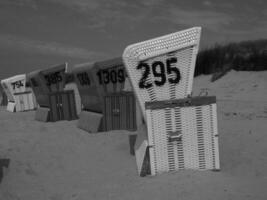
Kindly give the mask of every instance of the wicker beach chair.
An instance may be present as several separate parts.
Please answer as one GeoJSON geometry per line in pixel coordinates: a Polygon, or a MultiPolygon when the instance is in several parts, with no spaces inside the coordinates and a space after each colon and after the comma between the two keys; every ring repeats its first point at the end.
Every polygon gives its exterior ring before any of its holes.
{"type": "Polygon", "coordinates": [[[207,170],[205,169],[217,170],[220,168],[219,163],[218,138],[217,122],[216,97],[191,97],[196,57],[198,50],[201,30],[200,26],[189,29],[135,44],[128,46],[123,53],[123,60],[132,86],[139,102],[146,124],[146,133],[141,130],[138,136],[135,148],[136,161],[139,175],[143,176],[147,173],[154,175],[164,172],[188,169],[207,170]]]}

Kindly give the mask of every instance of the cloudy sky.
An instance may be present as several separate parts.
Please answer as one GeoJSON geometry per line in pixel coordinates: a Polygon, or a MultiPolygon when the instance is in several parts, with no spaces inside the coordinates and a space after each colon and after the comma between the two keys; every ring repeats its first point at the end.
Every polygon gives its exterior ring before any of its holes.
{"type": "Polygon", "coordinates": [[[127,45],[155,37],[195,26],[203,27],[200,47],[205,48],[216,43],[225,43],[233,41],[249,40],[267,38],[267,1],[261,0],[203,0],[148,0],[144,1],[140,0],[0,0],[0,79],[20,73],[28,72],[40,68],[45,68],[55,64],[67,61],[71,65],[86,62],[91,62],[120,56],[127,45]]]}

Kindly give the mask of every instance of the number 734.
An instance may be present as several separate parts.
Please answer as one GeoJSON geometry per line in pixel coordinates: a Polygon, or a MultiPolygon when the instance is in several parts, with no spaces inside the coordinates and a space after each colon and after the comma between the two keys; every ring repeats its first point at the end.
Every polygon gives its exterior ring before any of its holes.
{"type": "Polygon", "coordinates": [[[153,82],[149,82],[148,77],[149,77],[151,73],[151,69],[152,69],[152,73],[155,78],[154,83],[157,86],[163,86],[167,81],[171,84],[177,84],[179,83],[181,79],[181,75],[179,69],[175,66],[174,66],[177,62],[177,58],[175,57],[171,57],[167,59],[166,58],[165,62],[159,61],[155,61],[151,64],[151,68],[149,64],[144,62],[140,62],[136,68],[139,70],[143,70],[143,73],[141,78],[139,82],[139,88],[143,89],[147,89],[153,86],[153,82]]]}

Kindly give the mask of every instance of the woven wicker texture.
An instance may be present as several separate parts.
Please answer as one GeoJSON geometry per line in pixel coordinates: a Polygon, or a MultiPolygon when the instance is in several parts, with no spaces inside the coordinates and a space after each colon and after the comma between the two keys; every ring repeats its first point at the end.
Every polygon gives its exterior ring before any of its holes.
{"type": "Polygon", "coordinates": [[[141,107],[142,113],[145,114],[145,110],[144,103],[150,101],[154,101],[183,98],[191,94],[195,62],[199,44],[201,28],[199,27],[195,27],[190,29],[189,29],[164,36],[150,40],[128,46],[124,51],[123,56],[123,60],[125,64],[127,72],[141,107]]]}
{"type": "Polygon", "coordinates": [[[216,104],[211,104],[209,105],[184,107],[166,108],[152,110],[147,108],[146,112],[148,135],[148,141],[150,148],[150,154],[151,174],[154,175],[164,172],[173,171],[184,169],[207,170],[207,169],[214,170],[219,170],[219,159],[218,140],[217,119],[216,104]]]}
{"type": "Polygon", "coordinates": [[[24,92],[26,93],[22,93],[14,96],[16,105],[16,112],[23,111],[32,110],[36,108],[36,102],[35,100],[32,92],[24,92]]]}

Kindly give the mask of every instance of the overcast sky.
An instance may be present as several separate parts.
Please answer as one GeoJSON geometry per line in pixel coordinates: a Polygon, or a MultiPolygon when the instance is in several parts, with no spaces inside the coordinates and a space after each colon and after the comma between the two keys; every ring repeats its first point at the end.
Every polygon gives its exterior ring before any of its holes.
{"type": "Polygon", "coordinates": [[[203,0],[148,0],[144,1],[138,0],[0,0],[0,79],[20,73],[28,72],[37,68],[44,68],[57,63],[68,61],[71,65],[83,62],[91,62],[120,56],[127,45],[148,39],[195,26],[203,27],[200,46],[204,48],[217,43],[226,43],[232,41],[249,40],[267,38],[267,0],[203,0]]]}

